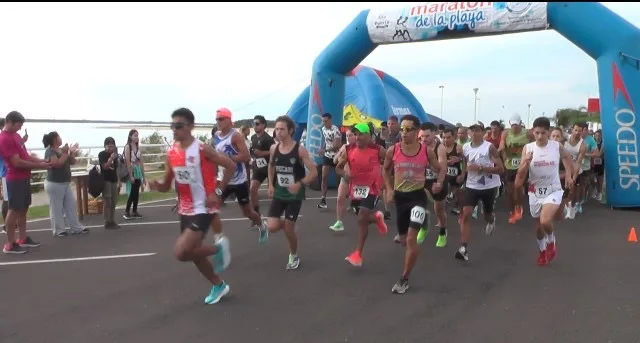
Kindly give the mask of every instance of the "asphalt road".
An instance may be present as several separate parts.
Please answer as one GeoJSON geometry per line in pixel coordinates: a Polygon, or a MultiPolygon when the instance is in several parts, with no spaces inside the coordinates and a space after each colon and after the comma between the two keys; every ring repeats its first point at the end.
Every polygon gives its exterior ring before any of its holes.
{"type": "MultiPolygon", "coordinates": [[[[355,219],[348,215],[345,232],[337,235],[326,228],[334,222],[335,199],[329,199],[330,209],[320,211],[316,207],[318,193],[311,192],[299,218],[300,270],[285,271],[288,252],[283,234],[274,234],[263,247],[233,202],[223,208],[224,228],[231,240],[233,259],[229,270],[223,275],[231,287],[231,294],[216,305],[202,304],[210,286],[191,264],[176,262],[171,252],[179,230],[176,214],[171,213],[171,200],[147,205],[139,209],[146,218],[130,222],[119,231],[108,231],[96,226],[89,235],[53,238],[45,221],[30,223],[31,235],[43,245],[22,256],[0,256],[0,343],[45,342],[83,343],[118,342],[328,343],[339,342],[387,343],[404,342],[507,343],[539,342],[612,342],[629,343],[640,342],[638,278],[640,245],[626,242],[631,225],[640,229],[638,212],[615,212],[593,202],[586,207],[586,214],[558,225],[558,256],[549,267],[536,266],[537,248],[530,217],[515,225],[508,225],[503,204],[498,212],[499,226],[492,237],[485,236],[482,222],[474,221],[474,236],[469,248],[471,261],[465,265],[454,259],[459,235],[455,217],[449,217],[449,247],[435,248],[436,232],[430,231],[410,283],[412,288],[404,295],[392,295],[391,288],[401,274],[404,249],[391,242],[396,225],[391,223],[388,237],[380,237],[372,227],[361,270],[348,265],[343,259],[355,246],[355,219]],[[151,255],[70,261],[66,259],[147,253],[151,255]],[[27,265],[7,263],[33,261],[27,265]]],[[[88,226],[99,225],[101,219],[91,216],[84,220],[88,226]]],[[[264,213],[269,202],[261,202],[264,213]]]]}

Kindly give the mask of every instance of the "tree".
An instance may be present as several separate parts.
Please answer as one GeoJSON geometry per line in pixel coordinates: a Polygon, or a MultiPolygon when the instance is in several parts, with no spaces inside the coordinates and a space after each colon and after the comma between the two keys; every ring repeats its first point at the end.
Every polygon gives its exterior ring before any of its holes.
{"type": "Polygon", "coordinates": [[[552,119],[557,126],[562,126],[566,128],[570,127],[576,123],[581,122],[600,122],[600,113],[593,113],[587,112],[587,108],[584,106],[580,106],[576,108],[563,108],[556,111],[555,115],[552,119]]]}

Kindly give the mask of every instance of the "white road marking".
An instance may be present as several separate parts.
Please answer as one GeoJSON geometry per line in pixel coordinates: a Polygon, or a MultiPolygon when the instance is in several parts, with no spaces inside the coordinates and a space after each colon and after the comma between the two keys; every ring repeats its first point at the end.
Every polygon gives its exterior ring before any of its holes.
{"type": "MultiPolygon", "coordinates": [[[[175,206],[175,203],[171,204],[151,205],[138,206],[138,208],[152,208],[167,207],[171,207],[175,206]]],[[[306,200],[319,200],[322,198],[320,197],[317,197],[313,198],[306,198],[306,200]]],[[[272,199],[261,199],[260,202],[267,202],[272,201],[272,199]]],[[[327,197],[324,199],[335,199],[338,197],[327,197]]],[[[235,201],[228,200],[227,203],[228,204],[234,203],[235,201]]]]}
{"type": "MultiPolygon", "coordinates": [[[[131,222],[119,223],[120,226],[141,226],[158,225],[175,224],[179,224],[181,221],[157,221],[155,222],[131,222]]],[[[223,218],[220,220],[224,222],[227,221],[240,221],[245,220],[249,221],[249,219],[243,217],[241,218],[223,218]]],[[[48,229],[39,229],[27,230],[27,232],[51,232],[51,229],[47,228],[48,229]]],[[[84,227],[90,229],[93,228],[103,228],[105,225],[91,225],[89,226],[84,227]]],[[[301,214],[297,217],[303,217],[301,214]]],[[[261,219],[267,219],[265,216],[261,219]]]]}
{"type": "Polygon", "coordinates": [[[144,253],[140,254],[117,255],[105,256],[96,256],[90,257],[70,258],[59,259],[37,260],[18,261],[12,262],[0,262],[0,266],[18,265],[27,264],[57,263],[58,262],[70,262],[81,261],[96,260],[117,259],[122,258],[145,257],[156,255],[156,253],[144,253]]]}

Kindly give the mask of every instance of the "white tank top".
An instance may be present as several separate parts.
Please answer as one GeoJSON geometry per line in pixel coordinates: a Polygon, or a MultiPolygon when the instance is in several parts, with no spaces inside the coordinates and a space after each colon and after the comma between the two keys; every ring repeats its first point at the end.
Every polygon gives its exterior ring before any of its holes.
{"type": "MultiPolygon", "coordinates": [[[[235,156],[240,153],[233,147],[232,140],[233,135],[237,133],[235,129],[230,129],[232,130],[223,137],[220,131],[216,132],[215,139],[215,149],[219,152],[228,156],[235,156]]],[[[238,185],[247,182],[247,175],[245,167],[245,163],[240,163],[236,163],[236,171],[230,180],[229,185],[238,185]]],[[[219,166],[218,169],[218,174],[217,178],[219,182],[222,180],[224,168],[219,166]]]]}
{"type": "Polygon", "coordinates": [[[562,184],[560,178],[559,168],[560,160],[560,144],[550,139],[545,147],[540,147],[534,142],[525,145],[525,149],[526,153],[533,152],[533,157],[529,167],[529,194],[532,194],[540,198],[544,198],[553,193],[558,191],[562,191],[562,184]]]}
{"type": "MultiPolygon", "coordinates": [[[[493,167],[495,166],[490,156],[490,148],[492,145],[489,141],[484,141],[479,147],[472,147],[470,142],[463,145],[463,153],[469,163],[473,163],[485,167],[493,167]]],[[[478,172],[468,171],[467,176],[466,187],[471,189],[480,190],[490,189],[499,187],[501,183],[499,175],[482,172],[478,172]]]]}
{"type": "Polygon", "coordinates": [[[580,175],[583,171],[577,163],[577,159],[579,155],[581,145],[582,145],[583,141],[582,137],[575,146],[570,144],[570,139],[567,139],[564,144],[564,149],[568,152],[572,159],[574,168],[578,168],[579,170],[580,175]]]}

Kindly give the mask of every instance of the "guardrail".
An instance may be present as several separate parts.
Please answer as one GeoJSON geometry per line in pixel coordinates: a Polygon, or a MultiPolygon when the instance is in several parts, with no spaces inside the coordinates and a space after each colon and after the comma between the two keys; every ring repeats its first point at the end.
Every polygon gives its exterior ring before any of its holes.
{"type": "MultiPolygon", "coordinates": [[[[139,147],[145,167],[145,174],[149,174],[164,173],[163,169],[153,166],[161,166],[165,164],[164,160],[160,161],[153,161],[164,155],[165,156],[169,146],[166,144],[140,144],[139,147]],[[145,154],[143,151],[150,148],[161,149],[162,152],[145,154]]],[[[71,173],[86,172],[89,165],[94,165],[98,164],[98,153],[104,150],[104,146],[92,146],[88,147],[79,147],[79,151],[84,155],[76,157],[77,163],[71,167],[71,173]]],[[[39,155],[44,155],[45,148],[39,148],[37,149],[29,149],[31,153],[36,153],[39,155]]],[[[46,174],[48,170],[32,170],[32,176],[35,174],[46,174]]],[[[40,185],[44,184],[44,181],[40,181],[36,182],[32,182],[31,185],[40,185]]],[[[118,147],[118,153],[124,151],[124,145],[118,147]]]]}

